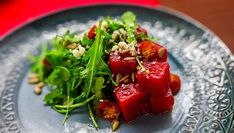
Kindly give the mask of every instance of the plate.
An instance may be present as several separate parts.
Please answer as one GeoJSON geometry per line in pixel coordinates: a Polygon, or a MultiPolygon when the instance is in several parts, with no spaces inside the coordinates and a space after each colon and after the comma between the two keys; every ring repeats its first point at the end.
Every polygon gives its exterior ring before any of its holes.
{"type": "Polygon", "coordinates": [[[24,26],[4,38],[0,43],[0,95],[0,129],[2,133],[10,132],[47,133],[68,132],[111,132],[110,123],[99,119],[100,129],[96,131],[92,125],[84,108],[75,111],[70,117],[66,124],[62,125],[63,118],[64,116],[56,112],[49,107],[44,105],[43,96],[48,92],[48,88],[44,89],[42,95],[38,96],[34,95],[32,86],[27,83],[27,79],[30,69],[27,55],[32,52],[39,52],[39,46],[52,38],[57,34],[62,34],[68,30],[75,33],[83,31],[94,23],[97,19],[101,19],[105,16],[110,16],[114,18],[119,18],[122,13],[126,11],[132,11],[137,14],[137,18],[142,27],[148,29],[150,34],[157,37],[159,42],[167,47],[169,51],[169,62],[171,66],[171,71],[180,75],[182,79],[182,90],[175,97],[175,103],[173,112],[156,116],[145,116],[127,124],[122,124],[117,132],[126,133],[133,133],[170,132],[179,132],[183,133],[198,132],[202,133],[209,132],[209,133],[216,132],[232,132],[234,113],[234,108],[233,104],[234,100],[234,57],[222,41],[208,29],[197,22],[177,12],[164,7],[152,8],[124,5],[98,5],[94,6],[89,6],[71,9],[49,15],[24,26]]]}

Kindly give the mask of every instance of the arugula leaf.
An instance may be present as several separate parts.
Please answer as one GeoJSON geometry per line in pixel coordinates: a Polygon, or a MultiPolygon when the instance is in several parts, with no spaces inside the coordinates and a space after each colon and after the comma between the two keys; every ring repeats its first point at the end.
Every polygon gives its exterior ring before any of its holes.
{"type": "Polygon", "coordinates": [[[127,11],[129,12],[125,12],[121,17],[121,19],[125,25],[125,28],[127,32],[128,42],[129,43],[134,42],[132,41],[136,41],[135,32],[135,31],[137,27],[137,25],[135,21],[136,21],[136,15],[134,13],[127,11]]]}
{"type": "Polygon", "coordinates": [[[92,89],[92,93],[95,94],[95,99],[93,103],[94,105],[95,108],[96,106],[99,102],[99,101],[103,96],[102,95],[102,91],[103,85],[105,81],[106,80],[102,77],[96,77],[93,85],[94,87],[92,89]]]}
{"type": "Polygon", "coordinates": [[[85,45],[90,45],[94,42],[86,36],[84,36],[81,41],[82,44],[85,45]]]}
{"type": "Polygon", "coordinates": [[[44,97],[44,101],[48,104],[53,105],[53,104],[57,104],[57,101],[55,99],[60,96],[61,96],[61,93],[59,89],[55,89],[49,93],[44,97]]]}
{"type": "Polygon", "coordinates": [[[103,38],[101,36],[101,26],[102,22],[100,22],[98,27],[97,30],[96,37],[94,43],[91,47],[88,52],[89,54],[89,58],[88,63],[85,70],[83,70],[88,72],[88,76],[85,79],[86,82],[84,91],[86,92],[86,97],[88,98],[90,94],[89,94],[92,87],[94,77],[96,72],[97,72],[97,68],[96,66],[98,65],[98,61],[102,58],[102,50],[104,50],[100,48],[102,48],[102,40],[103,38]]]}
{"type": "Polygon", "coordinates": [[[61,66],[57,66],[49,76],[47,80],[47,82],[53,85],[59,85],[63,83],[64,81],[68,81],[71,76],[71,75],[70,71],[66,68],[61,66]]]}
{"type": "Polygon", "coordinates": [[[130,27],[134,27],[135,26],[136,16],[133,12],[127,11],[129,12],[125,12],[121,17],[121,19],[124,23],[125,24],[126,24],[130,27]]]}
{"type": "Polygon", "coordinates": [[[48,62],[53,65],[59,65],[64,57],[65,55],[66,54],[62,51],[58,50],[54,50],[52,51],[51,51],[47,53],[46,53],[45,57],[48,62]]]}
{"type": "Polygon", "coordinates": [[[124,27],[123,23],[121,21],[113,20],[109,17],[105,17],[107,18],[105,19],[109,26],[109,30],[113,31],[112,32],[119,29],[124,27]]]}
{"type": "Polygon", "coordinates": [[[42,82],[44,79],[44,74],[45,76],[44,69],[45,69],[43,63],[42,63],[45,57],[47,50],[48,52],[48,48],[47,44],[42,44],[41,47],[41,54],[37,56],[32,56],[32,55],[30,56],[31,62],[33,65],[31,68],[31,72],[33,73],[37,73],[39,74],[39,78],[42,82]]]}

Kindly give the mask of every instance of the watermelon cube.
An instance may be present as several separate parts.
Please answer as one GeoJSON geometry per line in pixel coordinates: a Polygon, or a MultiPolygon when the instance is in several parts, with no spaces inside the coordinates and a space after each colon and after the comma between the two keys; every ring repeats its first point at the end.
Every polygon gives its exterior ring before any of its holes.
{"type": "Polygon", "coordinates": [[[169,64],[166,62],[145,62],[143,64],[146,69],[148,69],[148,71],[144,71],[140,70],[137,72],[137,80],[140,86],[143,90],[145,92],[150,95],[154,95],[163,96],[167,94],[169,86],[170,80],[170,75],[169,64]]]}
{"type": "Polygon", "coordinates": [[[144,60],[149,61],[160,61],[164,62],[167,61],[168,53],[166,48],[158,44],[148,40],[146,40],[139,43],[138,49],[140,53],[140,54],[144,60]]]}
{"type": "Polygon", "coordinates": [[[150,103],[151,113],[156,114],[158,114],[168,112],[172,110],[174,103],[174,98],[170,89],[169,89],[167,94],[164,96],[150,96],[150,103]]]}
{"type": "Polygon", "coordinates": [[[109,64],[112,74],[129,74],[133,72],[135,72],[137,63],[136,64],[136,60],[133,56],[132,60],[131,58],[127,60],[125,60],[125,57],[117,52],[111,52],[109,59],[109,64]]]}
{"type": "Polygon", "coordinates": [[[148,102],[146,96],[147,95],[139,90],[139,86],[132,83],[129,84],[122,84],[122,85],[115,88],[115,97],[119,106],[125,122],[127,122],[131,121],[144,114],[148,113],[149,109],[148,102]]]}

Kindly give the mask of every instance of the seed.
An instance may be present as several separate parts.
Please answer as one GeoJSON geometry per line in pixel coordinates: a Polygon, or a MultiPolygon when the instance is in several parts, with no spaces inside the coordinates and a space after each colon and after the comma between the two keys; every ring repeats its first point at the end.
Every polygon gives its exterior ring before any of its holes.
{"type": "Polygon", "coordinates": [[[159,57],[162,58],[165,52],[165,49],[164,48],[160,48],[158,52],[159,57]]]}
{"type": "Polygon", "coordinates": [[[132,82],[135,82],[135,74],[133,72],[131,75],[132,82]]]}
{"type": "Polygon", "coordinates": [[[125,80],[130,76],[128,75],[126,75],[120,79],[119,82],[119,83],[125,80]]]}
{"type": "Polygon", "coordinates": [[[136,58],[134,57],[125,57],[124,60],[134,60],[136,58]]]}
{"type": "Polygon", "coordinates": [[[32,78],[38,78],[40,76],[36,73],[30,73],[29,75],[29,79],[32,78]]]}
{"type": "Polygon", "coordinates": [[[42,89],[45,85],[45,83],[43,82],[41,82],[37,84],[36,87],[37,87],[42,89]]]}
{"type": "Polygon", "coordinates": [[[39,78],[29,78],[28,81],[29,84],[35,84],[39,82],[40,81],[39,78]]]}
{"type": "Polygon", "coordinates": [[[137,70],[141,70],[141,67],[139,66],[136,67],[137,70]]]}
{"type": "Polygon", "coordinates": [[[126,79],[122,82],[126,83],[130,80],[128,79],[126,79]]]}
{"type": "Polygon", "coordinates": [[[41,95],[41,90],[42,92],[41,88],[37,87],[35,87],[34,90],[35,94],[39,95],[40,93],[41,95]]]}
{"type": "Polygon", "coordinates": [[[119,83],[119,81],[122,76],[121,74],[117,74],[116,77],[116,83],[119,83]]]}
{"type": "Polygon", "coordinates": [[[78,48],[76,47],[78,46],[74,43],[75,44],[71,44],[67,46],[67,48],[72,49],[78,48]]]}
{"type": "Polygon", "coordinates": [[[115,40],[118,38],[119,34],[119,32],[118,31],[114,31],[112,35],[112,39],[115,40]]]}
{"type": "Polygon", "coordinates": [[[128,50],[130,49],[124,49],[126,50],[121,50],[120,53],[124,54],[130,51],[128,50]]]}
{"type": "Polygon", "coordinates": [[[112,131],[116,131],[118,129],[119,125],[119,121],[118,120],[114,120],[112,126],[112,131]]]}

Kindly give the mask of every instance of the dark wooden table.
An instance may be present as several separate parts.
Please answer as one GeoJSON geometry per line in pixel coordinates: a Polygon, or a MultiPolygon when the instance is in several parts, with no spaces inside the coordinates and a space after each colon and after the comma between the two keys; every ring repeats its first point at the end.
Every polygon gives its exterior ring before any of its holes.
{"type": "Polygon", "coordinates": [[[172,8],[182,12],[193,18],[197,20],[206,26],[219,36],[226,44],[232,52],[233,54],[234,52],[234,0],[160,0],[161,4],[172,8]]]}

